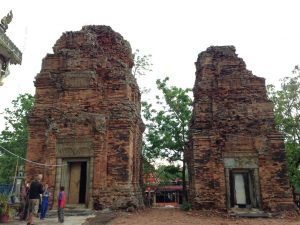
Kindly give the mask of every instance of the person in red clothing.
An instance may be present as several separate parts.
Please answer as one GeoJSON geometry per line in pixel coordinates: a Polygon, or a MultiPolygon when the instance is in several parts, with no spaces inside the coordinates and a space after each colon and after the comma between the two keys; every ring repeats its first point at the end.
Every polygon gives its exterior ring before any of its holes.
{"type": "Polygon", "coordinates": [[[66,196],[64,190],[64,186],[62,186],[61,185],[60,190],[58,201],[58,221],[61,223],[65,222],[64,221],[64,210],[66,202],[66,196]]]}

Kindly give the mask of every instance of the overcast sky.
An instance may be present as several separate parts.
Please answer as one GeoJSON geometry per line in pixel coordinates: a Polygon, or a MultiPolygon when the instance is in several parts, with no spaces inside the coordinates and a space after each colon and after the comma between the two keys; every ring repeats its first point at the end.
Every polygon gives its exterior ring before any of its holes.
{"type": "MultiPolygon", "coordinates": [[[[258,76],[266,78],[266,82],[277,84],[280,78],[290,75],[294,65],[300,64],[300,31],[299,27],[300,15],[299,11],[300,1],[296,0],[242,0],[181,0],[80,0],[45,0],[41,1],[33,0],[10,0],[1,2],[0,13],[1,18],[11,10],[13,11],[13,19],[6,33],[23,53],[22,65],[10,65],[11,74],[4,80],[4,84],[0,89],[0,113],[20,94],[28,92],[34,94],[35,90],[33,83],[35,76],[40,71],[42,60],[48,53],[52,53],[52,47],[63,32],[80,30],[83,25],[108,25],[131,43],[132,49],[138,49],[145,54],[152,54],[153,70],[147,77],[140,79],[140,85],[153,89],[155,80],[169,75],[171,84],[183,87],[192,87],[195,79],[195,62],[199,53],[212,45],[234,45],[240,57],[244,59],[248,69],[258,76]]],[[[0,130],[3,129],[4,122],[2,116],[0,115],[0,130]]]]}

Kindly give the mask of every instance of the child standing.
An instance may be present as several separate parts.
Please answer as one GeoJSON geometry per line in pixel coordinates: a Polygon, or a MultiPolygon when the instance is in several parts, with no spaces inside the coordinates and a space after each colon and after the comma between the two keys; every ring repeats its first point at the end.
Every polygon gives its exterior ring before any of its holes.
{"type": "Polygon", "coordinates": [[[61,185],[60,190],[58,201],[58,221],[61,223],[65,222],[64,221],[64,211],[66,200],[66,198],[64,190],[64,186],[62,186],[61,185]]]}
{"type": "Polygon", "coordinates": [[[48,184],[45,184],[44,191],[43,195],[42,196],[41,208],[40,219],[44,220],[43,219],[45,218],[48,207],[49,195],[50,195],[48,189],[48,184]]]}

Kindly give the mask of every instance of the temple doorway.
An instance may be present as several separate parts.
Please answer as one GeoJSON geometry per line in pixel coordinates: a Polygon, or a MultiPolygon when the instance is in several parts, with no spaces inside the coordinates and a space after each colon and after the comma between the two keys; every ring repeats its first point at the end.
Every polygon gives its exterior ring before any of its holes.
{"type": "Polygon", "coordinates": [[[256,203],[254,194],[253,177],[251,170],[232,170],[230,173],[230,199],[231,207],[245,208],[249,208],[256,207],[256,203]]]}
{"type": "Polygon", "coordinates": [[[87,187],[86,189],[87,183],[87,162],[85,161],[78,161],[74,162],[68,162],[69,172],[69,183],[68,194],[69,192],[68,199],[68,204],[85,204],[86,202],[86,193],[87,187]]]}

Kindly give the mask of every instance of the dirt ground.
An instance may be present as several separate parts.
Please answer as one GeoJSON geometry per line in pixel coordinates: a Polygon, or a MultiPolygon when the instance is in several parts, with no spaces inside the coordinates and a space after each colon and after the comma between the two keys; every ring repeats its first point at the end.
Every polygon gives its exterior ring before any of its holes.
{"type": "MultiPolygon", "coordinates": [[[[111,211],[101,212],[96,212],[96,215],[84,216],[66,216],[64,225],[300,225],[300,216],[285,216],[281,218],[263,219],[243,219],[229,218],[225,215],[213,213],[210,211],[205,212],[201,211],[193,211],[187,212],[171,208],[154,208],[150,209],[146,209],[138,212],[128,213],[130,212],[115,212],[111,211]]],[[[59,224],[56,218],[48,218],[44,220],[35,219],[36,225],[46,225],[59,224]]],[[[20,222],[22,221],[15,220],[8,223],[10,225],[15,225],[26,224],[26,221],[20,222]]]]}
{"type": "MultiPolygon", "coordinates": [[[[92,217],[90,216],[66,216],[65,219],[65,223],[64,221],[63,225],[81,225],[88,217],[92,217]]],[[[63,223],[59,223],[57,218],[46,218],[45,220],[41,220],[37,218],[35,220],[35,225],[48,225],[61,224],[63,223]]],[[[26,225],[26,221],[21,221],[17,219],[10,221],[7,223],[4,224],[13,225],[26,225]]]]}
{"type": "Polygon", "coordinates": [[[154,208],[152,209],[148,209],[141,211],[132,213],[126,212],[122,212],[106,214],[98,214],[96,217],[88,219],[88,221],[83,225],[100,225],[104,224],[111,225],[176,225],[174,224],[183,225],[300,225],[300,216],[286,216],[282,218],[262,219],[263,218],[255,219],[246,219],[242,218],[238,219],[234,218],[227,218],[223,215],[213,214],[209,212],[203,212],[195,211],[185,212],[178,209],[162,208],[154,208]]]}

